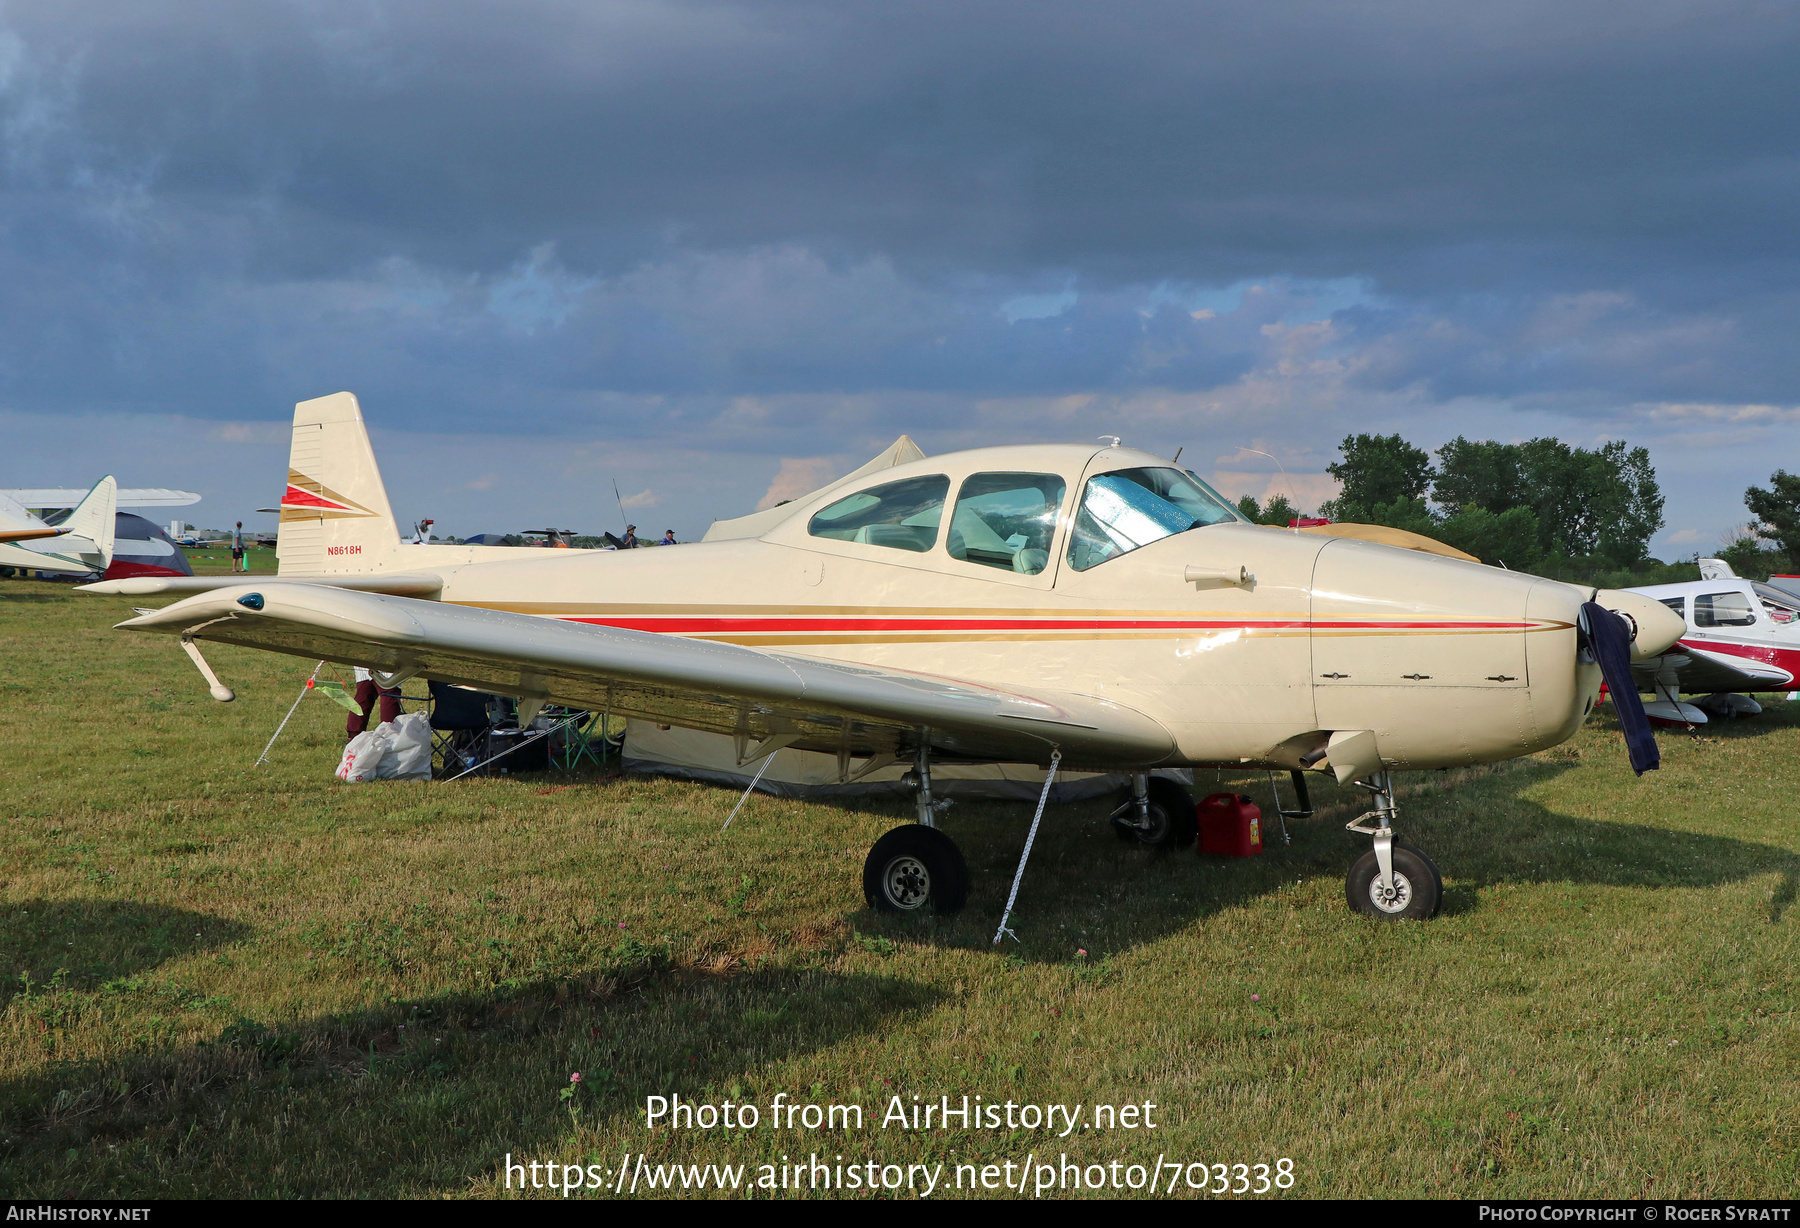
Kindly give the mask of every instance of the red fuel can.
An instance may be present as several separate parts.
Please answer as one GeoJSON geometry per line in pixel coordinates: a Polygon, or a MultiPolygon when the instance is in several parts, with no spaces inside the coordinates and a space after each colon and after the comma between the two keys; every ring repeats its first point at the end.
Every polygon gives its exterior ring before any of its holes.
{"type": "Polygon", "coordinates": [[[1204,798],[1195,806],[1199,830],[1198,853],[1238,857],[1257,855],[1263,851],[1260,808],[1244,796],[1231,793],[1215,793],[1204,798]]]}

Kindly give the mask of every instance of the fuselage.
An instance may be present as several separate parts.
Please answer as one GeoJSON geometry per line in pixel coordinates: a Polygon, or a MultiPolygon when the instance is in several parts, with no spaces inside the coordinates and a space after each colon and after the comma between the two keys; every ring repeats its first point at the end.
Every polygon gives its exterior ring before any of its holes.
{"type": "MultiPolygon", "coordinates": [[[[1688,627],[1675,651],[1691,658],[1715,654],[1730,666],[1755,676],[1757,690],[1786,691],[1800,689],[1800,596],[1786,590],[1740,578],[1722,578],[1640,588],[1633,591],[1660,602],[1684,619],[1688,627]]],[[[1686,673],[1692,680],[1703,677],[1702,672],[1674,665],[1668,670],[1678,686],[1686,673]]],[[[1697,691],[1713,688],[1683,684],[1681,690],[1697,691]]]]}
{"type": "Polygon", "coordinates": [[[1566,740],[1593,706],[1599,669],[1578,660],[1576,623],[1586,589],[1393,547],[1253,525],[1228,512],[1204,526],[1156,533],[1132,520],[1138,487],[1174,470],[1166,459],[1128,449],[1029,445],[954,453],[897,466],[796,505],[793,515],[758,539],[707,542],[670,549],[571,555],[561,551],[442,567],[444,602],[735,643],[1022,689],[1036,687],[1105,697],[1161,721],[1177,742],[1171,764],[1307,764],[1333,730],[1373,730],[1386,766],[1431,768],[1517,757],[1566,740]],[[907,517],[850,529],[896,490],[922,508],[907,517]]]}

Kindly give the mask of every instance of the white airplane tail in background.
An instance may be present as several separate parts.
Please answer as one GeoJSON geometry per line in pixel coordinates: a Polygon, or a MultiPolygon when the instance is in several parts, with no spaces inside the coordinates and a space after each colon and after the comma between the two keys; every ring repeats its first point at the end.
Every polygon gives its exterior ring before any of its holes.
{"type": "Polygon", "coordinates": [[[346,391],[296,404],[286,489],[281,501],[277,551],[281,575],[326,575],[381,571],[392,567],[401,540],[356,397],[346,391]]]}
{"type": "Polygon", "coordinates": [[[98,570],[104,572],[111,565],[115,543],[117,485],[113,476],[109,475],[100,480],[60,526],[68,531],[64,538],[55,542],[58,553],[80,553],[85,561],[91,561],[89,556],[98,556],[98,570]]]}

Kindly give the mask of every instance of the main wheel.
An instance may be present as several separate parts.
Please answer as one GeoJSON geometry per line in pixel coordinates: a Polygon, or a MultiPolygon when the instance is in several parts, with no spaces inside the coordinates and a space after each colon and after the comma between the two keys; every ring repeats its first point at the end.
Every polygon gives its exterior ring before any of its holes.
{"type": "Polygon", "coordinates": [[[1426,920],[1436,915],[1442,901],[1442,880],[1435,863],[1421,851],[1411,846],[1396,842],[1391,849],[1393,880],[1391,889],[1384,893],[1378,884],[1379,866],[1375,852],[1371,849],[1354,863],[1346,878],[1346,897],[1351,910],[1384,920],[1426,920]]]}
{"type": "Polygon", "coordinates": [[[959,912],[966,901],[968,874],[964,858],[956,844],[938,830],[913,823],[890,830],[879,839],[869,853],[864,870],[864,888],[867,905],[879,911],[899,913],[916,912],[928,906],[939,915],[959,912]]]}
{"type": "Polygon", "coordinates": [[[1134,841],[1144,847],[1168,851],[1192,846],[1197,836],[1197,824],[1193,799],[1185,787],[1168,778],[1152,776],[1148,782],[1148,827],[1138,826],[1136,809],[1129,791],[1111,820],[1116,834],[1123,841],[1134,841]]]}

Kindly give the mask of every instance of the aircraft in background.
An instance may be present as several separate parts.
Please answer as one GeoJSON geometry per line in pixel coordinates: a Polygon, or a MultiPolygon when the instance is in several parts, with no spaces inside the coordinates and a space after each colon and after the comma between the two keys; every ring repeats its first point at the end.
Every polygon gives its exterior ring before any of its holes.
{"type": "MultiPolygon", "coordinates": [[[[517,549],[485,541],[450,544],[430,540],[431,519],[416,520],[405,538],[395,518],[357,399],[348,392],[296,404],[287,485],[279,507],[256,509],[281,516],[276,537],[279,573],[263,583],[298,582],[401,595],[430,596],[438,590],[434,568],[476,566],[518,560],[517,549]]],[[[144,573],[84,587],[84,591],[133,596],[200,592],[237,584],[235,578],[182,576],[144,573]]],[[[894,445],[851,474],[807,496],[806,500],[879,470],[924,454],[904,435],[894,445]]],[[[777,523],[791,513],[785,506],[729,521],[716,521],[706,540],[761,535],[758,525],[777,523]]],[[[572,547],[571,530],[528,530],[521,536],[541,535],[563,555],[613,554],[613,550],[572,547]]],[[[602,536],[615,550],[622,542],[609,532],[602,536]]]]}
{"type": "MultiPolygon", "coordinates": [[[[198,640],[239,645],[371,668],[385,687],[420,676],[518,698],[523,726],[548,702],[731,736],[746,766],[789,746],[836,755],[841,781],[906,760],[913,764],[918,822],[884,834],[864,864],[864,897],[876,909],[956,911],[967,894],[963,855],[936,824],[932,761],[1029,763],[1131,774],[1132,803],[1114,822],[1150,848],[1193,842],[1194,801],[1178,784],[1149,776],[1159,766],[1325,771],[1371,792],[1374,808],[1348,825],[1373,840],[1345,880],[1350,907],[1386,919],[1431,917],[1441,901],[1441,876],[1426,854],[1395,839],[1392,772],[1482,763],[1529,754],[1568,739],[1592,710],[1603,675],[1616,695],[1636,771],[1655,767],[1655,745],[1637,702],[1629,659],[1663,656],[1686,626],[1657,599],[1596,590],[1378,543],[1253,525],[1195,475],[1154,454],[1114,445],[999,447],[905,460],[763,513],[752,534],[716,537],[677,551],[533,551],[400,544],[351,395],[340,394],[299,406],[278,579],[236,577],[119,626],[178,637],[221,700],[232,696],[201,657],[198,640]]],[[[110,594],[159,591],[127,581],[87,586],[110,594]]]]}
{"type": "Polygon", "coordinates": [[[1684,620],[1684,634],[1667,652],[1634,664],[1641,686],[1658,697],[1644,708],[1652,720],[1667,724],[1704,724],[1712,716],[1752,715],[1761,708],[1744,693],[1781,691],[1793,698],[1800,686],[1800,595],[1777,586],[1738,578],[1724,560],[1700,559],[1702,580],[1630,590],[1660,602],[1684,620]],[[1682,694],[1727,697],[1717,701],[1682,702],[1682,694]]]}
{"type": "Polygon", "coordinates": [[[0,537],[0,566],[47,573],[72,574],[105,573],[113,560],[117,486],[110,474],[79,498],[66,517],[53,524],[30,511],[30,506],[0,494],[0,531],[11,536],[0,537]]]}
{"type": "MultiPolygon", "coordinates": [[[[24,507],[47,510],[67,509],[77,507],[90,493],[79,488],[14,488],[0,490],[0,499],[8,499],[24,507]]],[[[119,488],[116,493],[116,507],[125,508],[176,507],[193,505],[203,498],[199,493],[163,488],[119,488]]]]}

